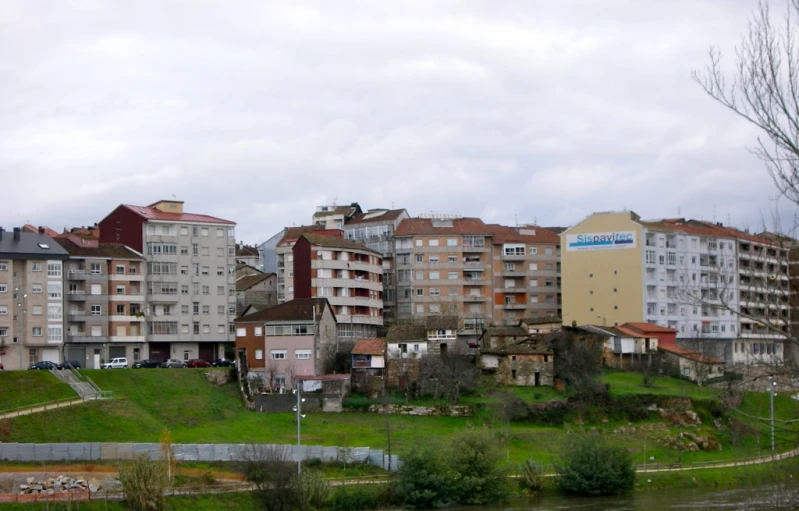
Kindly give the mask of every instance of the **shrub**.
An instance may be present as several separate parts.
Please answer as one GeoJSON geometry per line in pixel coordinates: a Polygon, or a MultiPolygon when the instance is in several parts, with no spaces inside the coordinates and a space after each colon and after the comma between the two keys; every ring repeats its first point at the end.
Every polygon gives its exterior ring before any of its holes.
{"type": "Polygon", "coordinates": [[[324,509],[330,497],[331,491],[330,486],[323,474],[317,471],[304,471],[296,478],[298,502],[300,509],[306,510],[311,509],[324,509]]]}
{"type": "Polygon", "coordinates": [[[386,485],[364,484],[366,485],[345,485],[337,487],[332,493],[327,507],[332,511],[358,511],[378,509],[392,506],[396,506],[399,502],[392,492],[392,488],[386,485]]]}
{"type": "Polygon", "coordinates": [[[164,460],[150,460],[146,453],[138,456],[130,463],[120,468],[119,477],[126,500],[129,506],[136,511],[144,511],[159,510],[164,507],[164,491],[168,485],[167,464],[164,460]]]}
{"type": "Polygon", "coordinates": [[[449,451],[443,446],[432,444],[418,444],[403,457],[403,464],[399,471],[399,479],[396,486],[398,494],[407,507],[414,508],[436,508],[451,502],[454,477],[451,467],[449,451]]]}
{"type": "Polygon", "coordinates": [[[559,476],[557,483],[559,488],[567,493],[592,496],[616,494],[631,490],[635,482],[635,472],[630,454],[626,449],[610,445],[604,437],[596,433],[587,434],[582,433],[568,435],[559,459],[555,466],[559,476]]]}
{"type": "Polygon", "coordinates": [[[508,474],[502,463],[502,454],[496,439],[486,430],[467,430],[458,434],[453,438],[451,446],[451,464],[452,470],[455,475],[454,490],[454,498],[459,504],[476,505],[503,501],[508,494],[509,486],[508,474]]]}
{"type": "Polygon", "coordinates": [[[532,459],[528,459],[520,466],[520,471],[521,481],[524,487],[532,492],[536,493],[541,491],[544,489],[546,482],[546,469],[543,463],[532,459]]]}

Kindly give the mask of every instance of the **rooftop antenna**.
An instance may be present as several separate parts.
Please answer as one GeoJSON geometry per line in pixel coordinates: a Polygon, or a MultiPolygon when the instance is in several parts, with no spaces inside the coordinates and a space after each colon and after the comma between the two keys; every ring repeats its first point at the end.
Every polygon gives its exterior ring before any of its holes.
{"type": "Polygon", "coordinates": [[[172,194],[171,197],[176,200],[176,195],[174,194],[172,194]]]}
{"type": "Polygon", "coordinates": [[[727,220],[727,226],[730,227],[732,226],[731,215],[728,211],[727,220]]]}
{"type": "Polygon", "coordinates": [[[677,211],[677,217],[680,218],[681,218],[681,208],[682,207],[678,206],[677,211]]]}
{"type": "Polygon", "coordinates": [[[333,206],[336,206],[336,204],[338,197],[336,197],[338,196],[334,197],[333,202],[333,206]]]}
{"type": "Polygon", "coordinates": [[[518,220],[518,214],[514,214],[515,224],[518,228],[519,225],[518,220]]]}

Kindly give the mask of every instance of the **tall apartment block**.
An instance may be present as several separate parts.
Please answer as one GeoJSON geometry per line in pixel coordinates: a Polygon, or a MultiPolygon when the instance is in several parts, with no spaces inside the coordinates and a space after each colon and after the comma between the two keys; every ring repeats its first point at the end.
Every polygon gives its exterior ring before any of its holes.
{"type": "Polygon", "coordinates": [[[120,205],[99,223],[100,243],[120,243],[142,254],[146,263],[144,292],[146,305],[144,322],[148,353],[139,353],[142,357],[162,360],[168,358],[201,358],[209,360],[223,355],[225,345],[234,341],[233,322],[236,310],[234,274],[235,270],[235,223],[210,216],[184,212],[181,201],[163,200],[147,206],[120,205]]]}
{"type": "Polygon", "coordinates": [[[383,270],[381,254],[356,243],[344,239],[339,235],[327,235],[311,233],[302,235],[293,246],[293,296],[288,299],[301,298],[327,298],[337,318],[338,337],[346,339],[367,338],[376,338],[378,327],[383,326],[383,270]]]}
{"type": "Polygon", "coordinates": [[[383,263],[383,313],[385,321],[390,322],[395,318],[396,301],[394,276],[396,269],[394,263],[394,233],[399,224],[410,216],[405,209],[372,209],[365,213],[361,212],[352,215],[344,225],[344,238],[350,241],[362,244],[381,255],[383,263]]]}
{"type": "Polygon", "coordinates": [[[494,224],[488,226],[492,242],[493,310],[492,322],[496,325],[517,325],[521,319],[561,318],[560,273],[560,238],[549,230],[535,226],[508,227],[494,224]]]}
{"type": "Polygon", "coordinates": [[[114,243],[99,243],[96,238],[72,234],[56,236],[55,241],[70,254],[65,268],[66,328],[65,360],[78,361],[82,367],[98,369],[102,361],[118,357],[127,357],[131,361],[142,359],[147,352],[145,330],[145,264],[143,255],[123,245],[114,243]]]}
{"type": "Polygon", "coordinates": [[[69,254],[40,228],[37,232],[22,232],[20,228],[14,228],[12,232],[5,232],[0,227],[0,361],[6,369],[25,369],[29,364],[46,360],[60,363],[64,339],[64,263],[69,254]]]}
{"type": "Polygon", "coordinates": [[[403,320],[441,314],[459,316],[461,338],[478,337],[483,328],[491,324],[514,323],[523,318],[538,317],[557,317],[559,288],[557,275],[558,245],[554,234],[539,227],[513,229],[495,225],[489,226],[477,218],[462,218],[450,215],[432,215],[402,220],[394,233],[397,292],[397,320],[403,320]]]}
{"type": "Polygon", "coordinates": [[[675,329],[680,344],[723,359],[730,364],[782,361],[784,336],[778,330],[787,329],[789,304],[787,251],[773,245],[769,241],[720,224],[682,219],[670,219],[646,222],[630,211],[599,213],[590,216],[562,234],[563,303],[564,323],[591,324],[612,326],[629,322],[648,322],[675,329]],[[777,331],[766,326],[777,326],[777,331]]]}

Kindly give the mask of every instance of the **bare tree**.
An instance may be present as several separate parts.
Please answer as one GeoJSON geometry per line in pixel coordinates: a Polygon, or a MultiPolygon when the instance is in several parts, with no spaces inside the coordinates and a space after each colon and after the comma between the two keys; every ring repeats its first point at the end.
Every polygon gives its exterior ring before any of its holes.
{"type": "Polygon", "coordinates": [[[735,72],[731,76],[725,75],[721,65],[722,56],[719,47],[712,47],[709,51],[709,63],[704,71],[692,71],[692,77],[713,99],[762,130],[764,137],[759,137],[753,151],[764,163],[781,195],[799,206],[799,49],[796,42],[799,16],[799,0],[789,0],[783,20],[773,18],[767,0],[761,0],[749,24],[749,29],[736,50],[735,72]]]}
{"type": "Polygon", "coordinates": [[[442,396],[447,397],[452,404],[458,404],[462,392],[472,390],[477,382],[478,371],[471,356],[454,354],[445,356],[428,355],[421,358],[419,373],[419,386],[422,393],[432,395],[436,399],[442,396]]]}
{"type": "Polygon", "coordinates": [[[251,444],[246,447],[239,457],[241,467],[248,481],[254,484],[256,497],[264,510],[269,511],[287,511],[294,508],[297,503],[297,495],[295,481],[296,469],[288,449],[284,446],[273,445],[251,444]]]}
{"type": "MultiPolygon", "coordinates": [[[[777,198],[783,198],[799,206],[799,49],[796,44],[799,33],[799,0],[787,0],[785,13],[781,16],[772,14],[767,0],[761,0],[749,23],[748,31],[736,48],[734,73],[725,73],[722,67],[722,55],[718,46],[709,49],[709,62],[705,69],[692,71],[692,78],[716,101],[762,131],[751,151],[762,160],[779,193],[777,198]]],[[[757,311],[740,310],[739,315],[758,321],[766,329],[775,333],[784,334],[783,324],[779,321],[769,321],[769,310],[757,311]]],[[[799,348],[795,332],[789,336],[786,348],[794,362],[799,361],[799,348]]],[[[773,213],[776,231],[780,230],[779,213],[773,213]]],[[[798,227],[793,224],[787,232],[792,233],[798,227]]],[[[780,239],[775,239],[776,245],[783,246],[780,239]]]]}
{"type": "Polygon", "coordinates": [[[601,369],[600,362],[603,350],[603,339],[594,335],[577,335],[570,329],[565,328],[560,331],[551,334],[549,338],[554,352],[554,368],[556,377],[560,379],[579,394],[592,394],[598,391],[600,386],[598,379],[601,369]]]}

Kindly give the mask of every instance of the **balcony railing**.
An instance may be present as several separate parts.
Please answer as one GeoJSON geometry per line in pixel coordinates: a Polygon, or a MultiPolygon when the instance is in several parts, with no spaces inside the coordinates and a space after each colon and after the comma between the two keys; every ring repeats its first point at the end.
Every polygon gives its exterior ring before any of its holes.
{"type": "Polygon", "coordinates": [[[67,300],[70,301],[75,301],[73,302],[81,301],[81,302],[86,300],[86,292],[84,291],[70,291],[68,292],[67,293],[67,300]]]}

